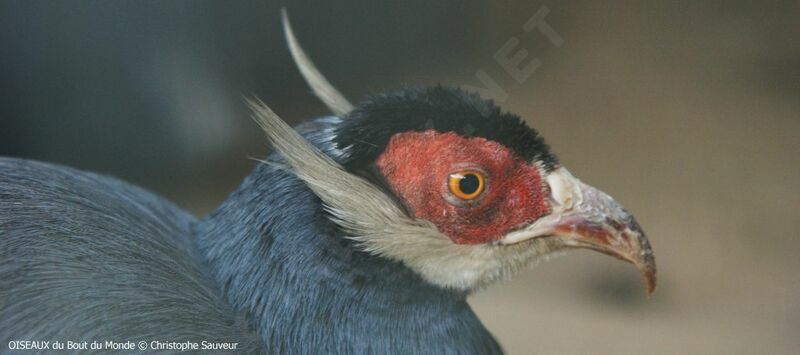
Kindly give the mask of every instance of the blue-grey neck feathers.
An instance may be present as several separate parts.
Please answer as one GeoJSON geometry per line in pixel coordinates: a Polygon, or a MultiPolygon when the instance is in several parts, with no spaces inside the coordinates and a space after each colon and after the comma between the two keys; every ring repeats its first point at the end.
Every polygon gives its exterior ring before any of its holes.
{"type": "MultiPolygon", "coordinates": [[[[261,340],[273,350],[308,353],[498,353],[499,347],[465,302],[465,294],[441,289],[426,282],[402,264],[362,252],[327,216],[318,198],[290,170],[283,168],[283,158],[274,154],[267,159],[270,164],[260,164],[220,208],[196,225],[199,246],[212,268],[215,280],[224,287],[226,296],[236,310],[247,313],[261,340]]],[[[341,119],[330,117],[310,122],[297,128],[306,138],[326,153],[336,153],[327,135],[341,119]]]]}

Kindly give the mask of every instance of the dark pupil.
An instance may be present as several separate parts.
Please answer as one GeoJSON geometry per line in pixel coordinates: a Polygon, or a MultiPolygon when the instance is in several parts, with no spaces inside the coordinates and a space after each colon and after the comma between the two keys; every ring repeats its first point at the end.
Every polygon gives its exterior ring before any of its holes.
{"type": "Polygon", "coordinates": [[[459,187],[461,191],[465,194],[469,195],[475,193],[478,189],[480,183],[478,177],[474,174],[465,174],[459,182],[459,187]]]}

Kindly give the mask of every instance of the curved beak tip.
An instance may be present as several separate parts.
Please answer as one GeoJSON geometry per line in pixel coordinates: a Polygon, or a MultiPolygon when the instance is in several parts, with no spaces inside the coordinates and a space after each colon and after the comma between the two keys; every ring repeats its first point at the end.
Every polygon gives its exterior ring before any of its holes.
{"type": "Polygon", "coordinates": [[[594,241],[595,245],[592,248],[631,263],[637,268],[642,276],[645,288],[646,294],[648,298],[653,294],[657,286],[657,271],[654,254],[651,247],[650,243],[636,221],[632,216],[625,214],[623,220],[627,221],[624,226],[623,230],[617,230],[606,228],[604,230],[607,236],[605,240],[600,242],[594,241]]]}
{"type": "Polygon", "coordinates": [[[648,264],[638,265],[637,266],[640,270],[645,283],[646,295],[649,299],[651,297],[655,290],[657,286],[657,275],[654,260],[653,258],[650,258],[650,262],[648,264]]]}
{"type": "Polygon", "coordinates": [[[646,294],[649,298],[655,290],[657,285],[657,271],[654,254],[649,241],[634,218],[628,215],[625,217],[629,222],[626,228],[625,234],[629,244],[628,253],[632,256],[625,259],[635,265],[642,275],[646,290],[646,294]]]}
{"type": "Polygon", "coordinates": [[[657,282],[655,258],[650,243],[636,220],[610,196],[603,192],[581,182],[573,177],[566,169],[561,168],[548,175],[548,182],[553,193],[553,213],[533,227],[533,235],[548,235],[557,236],[566,247],[592,249],[631,263],[637,267],[643,277],[647,296],[651,296],[655,290],[657,282]]]}

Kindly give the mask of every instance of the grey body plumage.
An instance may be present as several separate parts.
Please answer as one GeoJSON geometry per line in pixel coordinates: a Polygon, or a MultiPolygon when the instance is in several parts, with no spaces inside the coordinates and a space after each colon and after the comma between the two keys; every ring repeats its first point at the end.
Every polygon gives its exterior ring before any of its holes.
{"type": "MultiPolygon", "coordinates": [[[[404,265],[361,252],[327,216],[317,197],[288,169],[280,156],[272,154],[268,164],[260,164],[216,211],[199,221],[159,197],[115,179],[58,166],[15,159],[0,159],[0,328],[1,341],[24,339],[212,341],[237,342],[242,353],[500,353],[500,348],[465,302],[466,293],[444,290],[427,283],[404,265]]],[[[336,159],[338,155],[328,135],[340,119],[332,117],[314,120],[297,128],[306,138],[336,159]]]]}
{"type": "Polygon", "coordinates": [[[11,340],[70,341],[118,340],[147,341],[161,339],[176,341],[208,339],[239,342],[244,350],[256,346],[242,315],[237,315],[223,299],[221,290],[213,282],[193,242],[190,229],[195,219],[166,201],[143,190],[112,178],[79,171],[66,167],[4,157],[0,161],[0,336],[4,349],[11,340]]]}

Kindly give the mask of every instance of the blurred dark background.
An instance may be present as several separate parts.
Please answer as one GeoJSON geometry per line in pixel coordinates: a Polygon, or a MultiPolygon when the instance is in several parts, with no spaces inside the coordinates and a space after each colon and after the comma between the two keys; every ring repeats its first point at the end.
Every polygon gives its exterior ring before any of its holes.
{"type": "Polygon", "coordinates": [[[800,192],[800,1],[688,1],[638,2],[548,1],[411,1],[395,2],[355,1],[0,1],[0,155],[48,161],[113,175],[158,192],[198,215],[208,212],[233,189],[268,147],[241,101],[244,95],[256,94],[291,123],[328,113],[312,95],[292,63],[281,32],[279,11],[286,4],[299,39],[326,76],[355,103],[366,93],[408,85],[438,83],[478,86],[477,70],[486,71],[509,94],[502,106],[523,116],[546,137],[565,165],[578,177],[611,193],[638,217],[653,242],[660,270],[660,288],[652,299],[646,301],[634,269],[593,253],[575,253],[542,265],[513,280],[483,291],[471,299],[477,311],[511,354],[540,353],[795,353],[800,346],[800,192]],[[521,84],[506,74],[492,56],[513,37],[542,65],[521,84]],[[525,32],[521,26],[544,7],[550,11],[545,19],[564,41],[558,47],[537,31],[525,32]]]}

